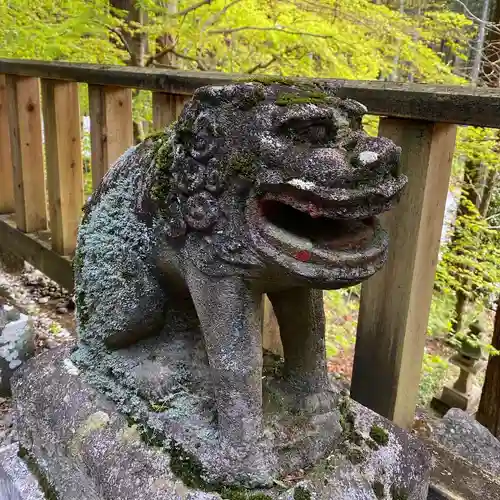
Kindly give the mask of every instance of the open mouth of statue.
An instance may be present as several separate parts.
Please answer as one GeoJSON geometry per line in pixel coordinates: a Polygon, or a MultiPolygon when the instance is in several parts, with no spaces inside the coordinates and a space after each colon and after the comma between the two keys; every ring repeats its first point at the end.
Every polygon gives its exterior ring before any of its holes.
{"type": "Polygon", "coordinates": [[[312,246],[335,250],[355,250],[366,246],[373,238],[375,223],[375,217],[370,217],[359,220],[332,218],[328,212],[311,201],[295,201],[294,206],[287,203],[286,196],[284,200],[274,199],[264,199],[259,202],[260,214],[268,221],[269,236],[275,235],[281,243],[285,232],[290,243],[294,240],[298,243],[310,242],[312,246]]]}
{"type": "Polygon", "coordinates": [[[363,267],[374,264],[381,259],[387,248],[387,236],[381,227],[376,216],[388,208],[383,202],[377,207],[371,203],[368,211],[355,202],[332,200],[323,198],[312,193],[298,189],[289,189],[279,192],[267,192],[256,201],[257,229],[260,236],[275,252],[292,259],[297,263],[320,264],[334,266],[363,267]]]}

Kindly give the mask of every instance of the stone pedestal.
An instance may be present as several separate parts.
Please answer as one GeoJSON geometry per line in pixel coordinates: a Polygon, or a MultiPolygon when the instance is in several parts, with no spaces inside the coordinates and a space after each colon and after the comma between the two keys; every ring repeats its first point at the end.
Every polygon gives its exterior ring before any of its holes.
{"type": "Polygon", "coordinates": [[[185,453],[169,436],[156,437],[144,423],[131,423],[118,409],[116,405],[87,383],[79,370],[69,359],[69,347],[65,347],[42,354],[20,369],[13,383],[17,427],[24,453],[59,500],[207,500],[212,499],[295,500],[299,499],[372,500],[423,500],[427,498],[430,472],[430,459],[421,441],[343,395],[339,400],[339,412],[343,433],[340,443],[312,468],[279,478],[272,488],[251,491],[205,483],[198,461],[189,453],[185,453]]]}

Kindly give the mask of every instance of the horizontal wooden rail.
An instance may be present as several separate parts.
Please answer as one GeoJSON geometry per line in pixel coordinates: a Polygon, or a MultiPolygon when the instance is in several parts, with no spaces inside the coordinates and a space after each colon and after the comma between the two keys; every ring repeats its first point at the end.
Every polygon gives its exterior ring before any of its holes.
{"type": "MultiPolygon", "coordinates": [[[[388,82],[317,79],[318,82],[327,82],[338,85],[338,95],[358,100],[366,106],[371,114],[401,118],[467,125],[500,128],[500,89],[480,88],[465,86],[446,86],[419,84],[401,84],[388,82]]],[[[198,87],[206,85],[220,85],[247,78],[249,76],[210,72],[196,72],[165,70],[156,68],[139,68],[120,66],[112,66],[19,60],[0,59],[0,74],[6,74],[82,82],[97,85],[117,86],[164,92],[179,95],[191,95],[198,87]]]]}

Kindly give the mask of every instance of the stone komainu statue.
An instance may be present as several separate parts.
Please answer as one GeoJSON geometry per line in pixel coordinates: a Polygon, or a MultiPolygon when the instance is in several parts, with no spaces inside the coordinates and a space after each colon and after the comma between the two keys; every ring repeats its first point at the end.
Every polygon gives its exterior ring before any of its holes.
{"type": "MultiPolygon", "coordinates": [[[[249,485],[266,484],[288,468],[307,466],[330,449],[340,431],[336,399],[326,372],[322,290],[351,286],[371,276],[384,264],[389,240],[375,217],[392,206],[407,181],[398,171],[400,150],[390,140],[368,136],[360,126],[365,107],[354,101],[335,97],[335,90],[276,81],[256,81],[198,89],[174,126],[127,151],[109,171],[86,207],[79,233],[75,264],[79,346],[74,359],[89,367],[120,379],[122,386],[132,394],[140,377],[132,380],[126,362],[108,361],[119,352],[130,362],[143,346],[190,329],[201,331],[209,371],[204,383],[212,395],[214,417],[209,424],[193,424],[187,436],[178,430],[198,412],[177,406],[174,416],[172,400],[158,411],[191,453],[198,456],[212,478],[249,485]],[[263,420],[263,361],[261,331],[261,306],[263,293],[268,295],[278,320],[284,351],[284,362],[276,391],[294,415],[308,416],[329,430],[306,442],[304,430],[298,441],[286,436],[282,427],[270,437],[263,420]]],[[[165,380],[183,375],[187,381],[196,369],[175,368],[148,375],[155,383],[151,393],[161,394],[164,401],[174,393],[165,380]]],[[[180,392],[197,392],[191,379],[180,392]]]]}

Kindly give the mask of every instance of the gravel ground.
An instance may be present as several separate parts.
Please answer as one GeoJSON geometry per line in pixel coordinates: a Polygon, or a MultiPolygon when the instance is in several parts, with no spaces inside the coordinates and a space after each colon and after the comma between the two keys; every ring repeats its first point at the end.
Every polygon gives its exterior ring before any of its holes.
{"type": "MultiPolygon", "coordinates": [[[[73,339],[75,334],[74,303],[72,295],[41,273],[28,264],[26,264],[23,272],[14,274],[6,272],[0,265],[0,304],[9,304],[31,317],[35,332],[36,354],[39,354],[45,350],[54,348],[73,339]]],[[[10,398],[0,397],[0,448],[13,443],[17,441],[13,425],[12,403],[10,398]]]]}

